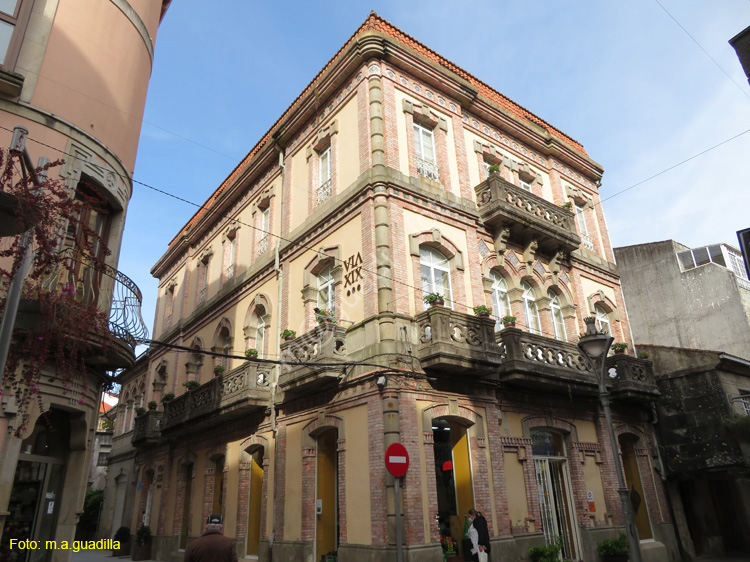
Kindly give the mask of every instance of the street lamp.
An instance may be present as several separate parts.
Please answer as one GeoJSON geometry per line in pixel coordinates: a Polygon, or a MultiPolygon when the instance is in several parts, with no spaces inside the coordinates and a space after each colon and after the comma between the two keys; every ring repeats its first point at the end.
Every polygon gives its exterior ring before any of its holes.
{"type": "Polygon", "coordinates": [[[614,340],[611,336],[598,330],[596,326],[596,318],[588,317],[583,319],[586,324],[586,333],[579,338],[578,346],[585,355],[591,360],[595,367],[597,359],[601,356],[601,368],[597,374],[599,389],[599,395],[602,407],[604,411],[618,483],[618,493],[620,497],[631,554],[631,562],[642,562],[639,541],[632,511],[628,489],[625,483],[624,475],[619,453],[618,442],[615,435],[611,413],[609,393],[606,386],[607,377],[606,362],[607,353],[614,340]]]}

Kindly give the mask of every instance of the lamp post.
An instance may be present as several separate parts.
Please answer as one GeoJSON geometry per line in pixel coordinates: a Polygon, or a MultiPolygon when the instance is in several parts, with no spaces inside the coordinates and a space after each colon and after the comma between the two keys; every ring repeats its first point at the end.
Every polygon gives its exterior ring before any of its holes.
{"type": "Polygon", "coordinates": [[[625,483],[624,475],[619,453],[618,443],[614,430],[611,413],[609,392],[606,386],[607,373],[606,368],[606,359],[607,353],[614,340],[611,336],[598,330],[596,326],[596,320],[593,316],[584,319],[587,328],[585,334],[579,338],[578,346],[581,350],[592,362],[596,366],[597,359],[601,358],[601,368],[597,374],[600,400],[605,416],[618,483],[618,493],[620,497],[631,555],[631,562],[642,562],[639,541],[633,515],[628,489],[625,483]]]}

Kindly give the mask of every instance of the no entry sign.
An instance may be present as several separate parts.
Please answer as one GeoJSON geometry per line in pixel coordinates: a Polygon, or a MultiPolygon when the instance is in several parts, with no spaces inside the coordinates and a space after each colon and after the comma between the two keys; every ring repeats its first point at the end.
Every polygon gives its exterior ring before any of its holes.
{"type": "Polygon", "coordinates": [[[401,477],[405,475],[408,469],[409,463],[409,456],[407,451],[403,445],[399,443],[393,443],[387,447],[385,457],[385,466],[389,473],[396,477],[401,477]]]}

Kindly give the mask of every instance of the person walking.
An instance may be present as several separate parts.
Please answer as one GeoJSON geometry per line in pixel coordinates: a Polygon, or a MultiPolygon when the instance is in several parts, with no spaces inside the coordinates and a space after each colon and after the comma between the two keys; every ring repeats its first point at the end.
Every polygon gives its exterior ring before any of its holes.
{"type": "Polygon", "coordinates": [[[480,557],[479,553],[485,553],[484,562],[489,560],[489,554],[491,550],[487,520],[475,509],[468,510],[468,517],[471,524],[469,531],[469,536],[472,541],[472,560],[475,562],[480,562],[480,557]]]}
{"type": "Polygon", "coordinates": [[[238,558],[234,541],[227,537],[223,536],[223,517],[218,514],[210,514],[207,519],[204,533],[197,539],[189,544],[185,551],[184,562],[238,562],[238,558]]]}

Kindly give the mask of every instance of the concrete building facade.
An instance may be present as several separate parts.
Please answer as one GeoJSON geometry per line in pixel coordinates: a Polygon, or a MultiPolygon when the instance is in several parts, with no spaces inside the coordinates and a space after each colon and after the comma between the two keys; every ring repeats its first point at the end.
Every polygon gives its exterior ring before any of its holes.
{"type": "MultiPolygon", "coordinates": [[[[528,547],[562,538],[564,557],[594,561],[596,542],[616,534],[623,521],[593,367],[574,344],[590,314],[619,341],[633,344],[597,188],[602,172],[579,143],[372,13],[178,234],[151,272],[160,280],[158,306],[148,364],[124,374],[114,442],[130,433],[136,450],[129,527],[149,526],[154,536],[152,558],[179,560],[186,545],[200,534],[207,514],[220,512],[240,554],[264,560],[317,560],[331,552],[341,560],[387,560],[396,556],[395,510],[403,513],[403,540],[409,561],[436,560],[449,537],[461,543],[466,511],[475,506],[487,517],[495,555],[508,560],[526,556],[528,547]],[[401,484],[402,504],[395,506],[395,481],[384,468],[385,448],[396,441],[406,446],[411,465],[401,484]],[[136,416],[135,406],[153,399],[161,406],[136,416]],[[444,305],[424,303],[429,295],[443,297],[444,305]],[[491,312],[488,318],[473,312],[480,304],[491,312]],[[499,321],[513,315],[514,327],[499,321]]],[[[658,394],[649,362],[620,354],[609,358],[616,425],[629,483],[640,499],[636,510],[645,558],[666,561],[676,550],[657,465],[650,406],[658,394]]]]}
{"type": "MultiPolygon", "coordinates": [[[[83,372],[76,372],[70,382],[55,376],[55,365],[47,364],[36,384],[13,388],[5,372],[0,420],[0,560],[69,560],[71,550],[42,548],[23,551],[10,548],[10,540],[73,541],[78,516],[82,512],[90,459],[97,429],[100,392],[108,370],[134,365],[135,336],[146,334],[140,315],[140,290],[117,267],[122,234],[132,187],[132,174],[158,27],[170,0],[11,0],[0,5],[0,145],[9,147],[14,126],[27,128],[26,149],[34,161],[41,156],[64,162],[49,171],[50,179],[63,181],[72,198],[84,199],[93,191],[104,203],[88,217],[104,244],[96,248],[104,263],[94,272],[79,242],[82,233],[60,225],[59,251],[67,254],[60,269],[53,270],[44,282],[55,295],[64,287],[76,296],[74,306],[92,307],[110,318],[105,331],[106,344],[94,348],[83,372]],[[30,403],[16,399],[20,387],[34,395],[30,403]]],[[[25,296],[20,310],[33,325],[53,319],[39,318],[34,308],[34,294],[25,296]]],[[[21,337],[27,328],[18,315],[13,338],[21,337]]],[[[2,238],[3,249],[18,243],[18,237],[2,238]]],[[[2,299],[4,303],[9,279],[2,279],[2,299]]]]}
{"type": "Polygon", "coordinates": [[[716,244],[692,249],[672,240],[615,248],[615,255],[627,301],[628,314],[636,343],[708,350],[717,350],[743,358],[750,358],[750,285],[740,251],[727,244],[716,244]]]}

